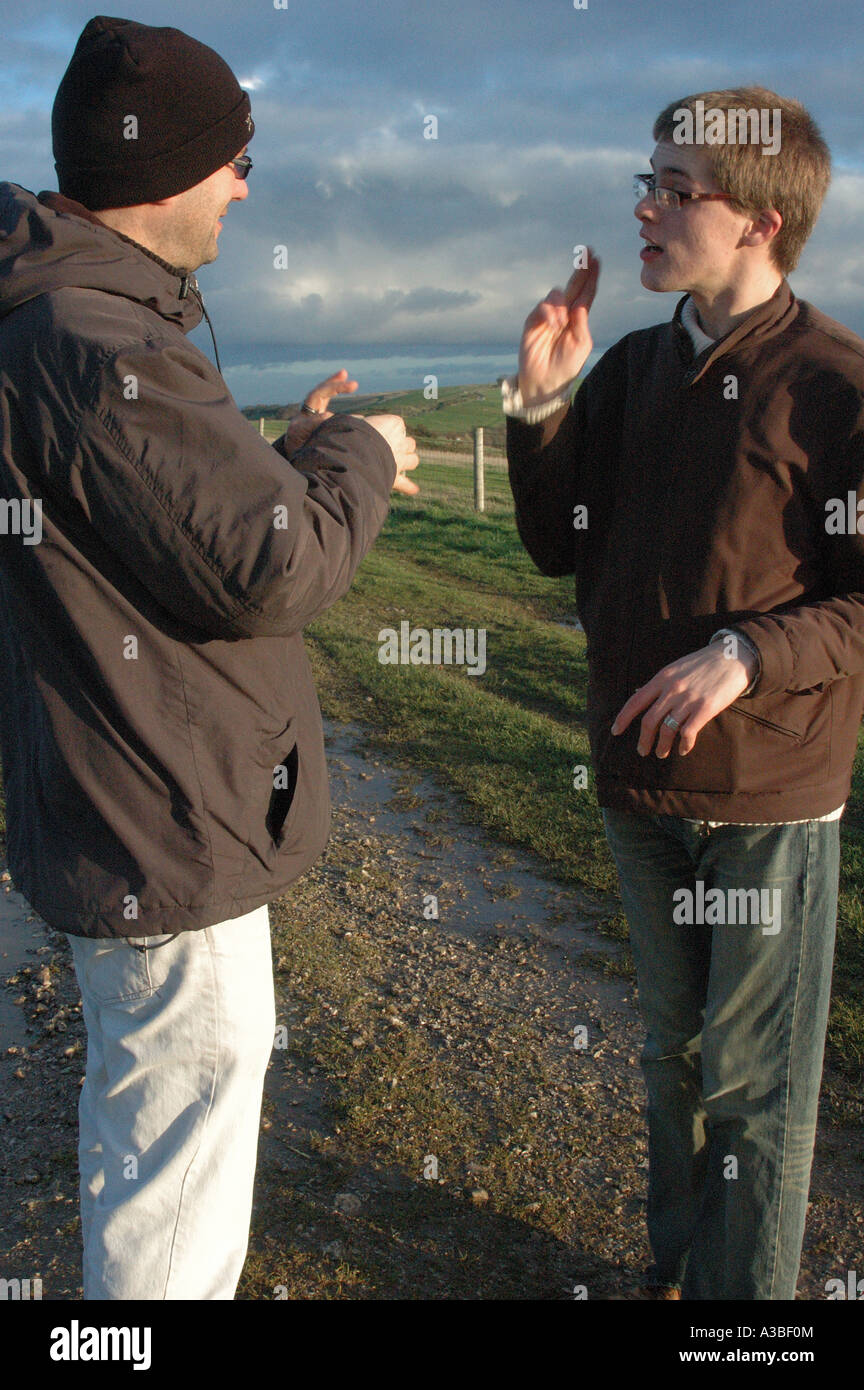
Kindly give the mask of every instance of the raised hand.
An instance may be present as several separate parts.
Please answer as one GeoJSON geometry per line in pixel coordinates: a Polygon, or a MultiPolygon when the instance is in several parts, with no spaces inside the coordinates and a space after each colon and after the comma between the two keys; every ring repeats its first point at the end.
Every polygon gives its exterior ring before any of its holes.
{"type": "Polygon", "coordinates": [[[349,378],[346,369],[341,369],[312,388],[307,394],[304,402],[315,414],[302,413],[296,416],[288,423],[284,435],[284,440],[292,454],[300,449],[323,422],[332,417],[332,412],[326,410],[332,395],[349,393],[356,390],[358,383],[349,378]]]}
{"type": "Polygon", "coordinates": [[[528,405],[539,402],[552,396],[580,372],[594,344],[588,326],[588,316],[596,291],[601,263],[588,247],[588,266],[574,271],[563,291],[556,287],[535,308],[525,321],[519,352],[519,384],[524,405],[528,405]]]}
{"type": "Polygon", "coordinates": [[[330,399],[337,394],[344,394],[356,391],[358,384],[355,380],[349,379],[346,369],[341,369],[315,386],[307,393],[304,403],[313,410],[319,413],[325,413],[325,419],[330,399]]]}

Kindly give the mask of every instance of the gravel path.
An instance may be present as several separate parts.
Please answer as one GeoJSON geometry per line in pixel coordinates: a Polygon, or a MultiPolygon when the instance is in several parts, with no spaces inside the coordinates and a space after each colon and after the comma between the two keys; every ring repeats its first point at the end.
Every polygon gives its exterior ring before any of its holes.
{"type": "MultiPolygon", "coordinates": [[[[615,908],[545,878],[543,864],[493,841],[467,819],[461,802],[415,772],[386,765],[355,729],[327,727],[334,809],[333,837],[322,862],[271,909],[279,1027],[266,1087],[250,1251],[238,1298],[458,1299],[610,1297],[646,1264],[644,1096],[637,1058],[642,1039],[626,951],[595,926],[615,908]]],[[[0,1278],[41,1278],[44,1299],[80,1299],[75,1110],[84,1061],[85,1036],[67,942],[44,926],[7,985],[6,1050],[0,1050],[0,1278]],[[19,1040],[9,1043],[9,1003],[21,1010],[19,1040]]],[[[864,1268],[864,1174],[859,1087],[830,1070],[826,1075],[799,1298],[824,1300],[826,1281],[864,1268]]]]}

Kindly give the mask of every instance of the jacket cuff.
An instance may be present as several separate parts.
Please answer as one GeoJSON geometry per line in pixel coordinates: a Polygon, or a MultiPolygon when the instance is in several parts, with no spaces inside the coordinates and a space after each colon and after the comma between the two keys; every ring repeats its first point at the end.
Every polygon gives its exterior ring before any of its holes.
{"type": "Polygon", "coordinates": [[[730,636],[740,643],[756,657],[757,665],[756,673],[748,686],[738,698],[744,698],[752,694],[760,679],[762,672],[762,666],[761,653],[753,641],[738,628],[724,628],[716,631],[709,640],[709,644],[718,639],[730,636]]]}
{"type": "Polygon", "coordinates": [[[503,410],[505,415],[521,420],[528,424],[540,423],[564,407],[569,407],[577,377],[573,378],[554,394],[529,406],[524,405],[519,387],[518,374],[504,379],[501,384],[503,410]]]}

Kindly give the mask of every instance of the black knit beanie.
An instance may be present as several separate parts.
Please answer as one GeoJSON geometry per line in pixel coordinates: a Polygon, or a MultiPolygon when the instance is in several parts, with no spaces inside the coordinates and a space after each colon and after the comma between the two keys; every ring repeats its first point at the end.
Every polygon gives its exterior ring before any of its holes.
{"type": "Polygon", "coordinates": [[[124,19],[96,16],[85,26],[57,92],[52,113],[52,141],[60,193],[94,211],[156,201],[191,188],[238,155],[254,133],[249,98],[224,60],[215,51],[175,28],[150,26],[124,19]]]}

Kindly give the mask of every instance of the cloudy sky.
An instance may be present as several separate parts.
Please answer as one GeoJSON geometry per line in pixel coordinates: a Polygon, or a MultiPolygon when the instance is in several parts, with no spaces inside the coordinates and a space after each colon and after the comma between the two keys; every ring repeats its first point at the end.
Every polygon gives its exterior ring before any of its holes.
{"type": "MultiPolygon", "coordinates": [[[[604,262],[591,328],[599,352],[629,330],[671,317],[677,297],[642,290],[631,174],[648,166],[653,118],[667,102],[691,92],[755,82],[803,101],[818,121],[834,157],[834,179],[819,222],[791,282],[794,291],[864,336],[864,21],[860,0],[652,0],[590,0],[582,10],[567,0],[288,0],[136,0],[120,7],[125,18],[179,27],[218,50],[250,93],[256,126],[249,199],[230,207],[220,239],[220,257],[199,274],[229,385],[240,405],[296,399],[318,378],[344,365],[368,391],[420,386],[429,372],[443,384],[490,380],[514,368],[521,323],[536,300],[569,275],[574,244],[591,244],[604,262]],[[287,246],[287,267],[273,266],[276,246],[287,246]]],[[[4,37],[1,177],[36,191],[57,186],[49,141],[52,97],[94,3],[0,0],[4,37]]],[[[204,326],[194,340],[213,355],[204,326]]]]}

